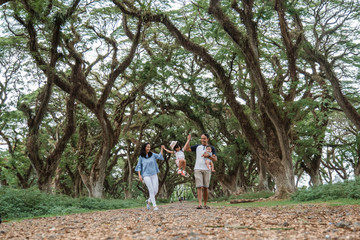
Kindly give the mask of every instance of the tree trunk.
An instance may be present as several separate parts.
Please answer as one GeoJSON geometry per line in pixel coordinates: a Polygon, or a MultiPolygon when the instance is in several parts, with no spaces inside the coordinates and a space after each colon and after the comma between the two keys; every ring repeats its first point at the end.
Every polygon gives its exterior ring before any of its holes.
{"type": "Polygon", "coordinates": [[[91,185],[90,184],[91,188],[89,193],[89,197],[99,198],[103,198],[103,192],[104,180],[100,178],[96,181],[93,181],[91,185]]]}
{"type": "Polygon", "coordinates": [[[163,184],[161,187],[161,189],[160,187],[157,195],[156,194],[157,198],[165,199],[169,199],[170,198],[167,188],[166,184],[163,184]]]}
{"type": "Polygon", "coordinates": [[[259,181],[258,186],[258,191],[269,191],[269,187],[268,183],[266,167],[264,162],[257,160],[258,166],[259,181]]]}
{"type": "Polygon", "coordinates": [[[314,174],[309,174],[310,176],[310,182],[312,186],[318,186],[322,184],[321,180],[320,171],[318,167],[313,173],[314,174]]]}
{"type": "Polygon", "coordinates": [[[301,162],[301,165],[300,165],[305,172],[310,176],[310,179],[309,184],[312,186],[317,186],[322,184],[321,180],[320,171],[321,156],[322,150],[322,146],[318,147],[318,154],[315,155],[309,159],[306,159],[301,162]]]}
{"type": "Polygon", "coordinates": [[[127,169],[126,174],[123,175],[127,175],[127,181],[128,185],[124,187],[125,199],[131,199],[132,197],[132,184],[133,178],[132,163],[132,158],[130,154],[131,148],[131,141],[129,140],[127,140],[127,169]]]}
{"type": "Polygon", "coordinates": [[[74,197],[77,198],[81,196],[82,190],[82,182],[81,177],[77,169],[75,170],[74,187],[74,197]]]}
{"type": "Polygon", "coordinates": [[[87,126],[85,123],[80,127],[79,148],[80,147],[78,164],[77,168],[81,177],[83,182],[87,189],[90,197],[101,198],[103,197],[104,179],[105,181],[107,163],[110,157],[110,152],[114,144],[114,140],[113,131],[111,125],[106,116],[106,113],[101,110],[101,112],[95,112],[102,129],[102,146],[93,163],[90,172],[87,171],[85,164],[87,148],[87,141],[88,131],[87,126]]]}
{"type": "Polygon", "coordinates": [[[48,173],[49,174],[39,174],[38,177],[38,187],[40,191],[44,192],[49,194],[52,193],[52,174],[48,173]]]}
{"type": "Polygon", "coordinates": [[[238,191],[237,186],[237,180],[238,176],[236,175],[231,175],[226,178],[224,177],[219,178],[219,182],[220,184],[224,195],[227,196],[233,195],[234,193],[238,191]]]}
{"type": "Polygon", "coordinates": [[[234,169],[232,169],[225,173],[225,169],[219,169],[216,171],[221,173],[219,176],[218,181],[221,185],[222,191],[225,196],[229,196],[241,192],[245,192],[246,190],[246,183],[244,173],[244,167],[242,162],[238,164],[237,164],[234,169]]]}
{"type": "Polygon", "coordinates": [[[55,172],[55,178],[53,179],[52,186],[52,190],[51,188],[52,194],[56,194],[59,191],[61,191],[61,186],[60,179],[62,171],[62,169],[58,167],[55,172]]]}
{"type": "Polygon", "coordinates": [[[281,161],[279,158],[278,160],[273,162],[276,164],[272,164],[268,166],[268,171],[275,183],[276,191],[274,197],[282,199],[289,198],[291,194],[295,192],[295,186],[294,175],[292,167],[293,166],[286,161],[281,161]]]}
{"type": "MultiPolygon", "coordinates": [[[[66,170],[68,175],[69,175],[72,181],[74,188],[73,187],[73,192],[72,196],[76,198],[80,197],[82,189],[82,182],[81,177],[77,168],[73,169],[75,170],[73,172],[68,164],[66,164],[65,167],[66,170]]],[[[81,136],[80,137],[81,139],[81,136]]]]}
{"type": "MultiPolygon", "coordinates": [[[[125,187],[124,190],[124,196],[125,194],[124,198],[127,199],[132,199],[133,195],[132,194],[132,189],[128,189],[128,187],[125,187]]],[[[131,186],[132,188],[132,183],[131,186]]]]}
{"type": "Polygon", "coordinates": [[[357,163],[355,165],[354,172],[355,178],[359,178],[360,176],[360,158],[359,156],[357,163]]]}
{"type": "Polygon", "coordinates": [[[33,180],[29,182],[30,178],[31,175],[33,171],[33,167],[31,165],[31,163],[27,170],[25,174],[23,175],[22,176],[16,168],[16,174],[22,188],[25,189],[29,188],[33,182],[34,180],[33,178],[33,180]]]}

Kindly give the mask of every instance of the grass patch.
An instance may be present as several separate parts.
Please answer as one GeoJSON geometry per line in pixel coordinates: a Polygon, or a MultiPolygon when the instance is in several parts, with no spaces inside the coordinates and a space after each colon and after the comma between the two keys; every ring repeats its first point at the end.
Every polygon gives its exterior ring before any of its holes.
{"type": "Polygon", "coordinates": [[[330,206],[335,206],[352,205],[360,205],[360,200],[358,199],[351,199],[341,198],[339,199],[323,201],[325,200],[316,200],[305,202],[306,203],[316,203],[320,204],[321,203],[326,204],[330,206]]]}
{"type": "Polygon", "coordinates": [[[308,201],[304,201],[298,202],[300,201],[286,200],[271,200],[259,201],[247,203],[238,203],[232,204],[231,205],[229,201],[211,202],[212,203],[208,206],[219,207],[241,207],[246,208],[267,207],[289,206],[293,206],[301,204],[325,204],[331,206],[353,205],[360,205],[360,200],[354,199],[346,199],[326,200],[328,201],[321,200],[317,200],[308,201]]]}
{"type": "Polygon", "coordinates": [[[297,204],[290,200],[268,200],[264,201],[259,201],[244,203],[240,203],[230,204],[230,201],[219,201],[211,202],[210,206],[221,207],[225,206],[238,207],[269,207],[286,205],[297,204]]]}
{"type": "Polygon", "coordinates": [[[16,189],[5,187],[0,187],[0,214],[4,220],[11,220],[47,216],[62,215],[87,212],[94,211],[116,209],[142,207],[144,206],[144,200],[128,200],[106,199],[99,199],[83,197],[81,198],[73,198],[63,195],[53,195],[45,194],[36,189],[29,189],[25,190],[21,189],[16,189]]]}
{"type": "Polygon", "coordinates": [[[305,201],[318,200],[329,201],[327,200],[345,199],[349,199],[360,200],[360,181],[358,178],[357,180],[340,182],[332,184],[326,184],[318,186],[300,189],[290,198],[294,201],[300,202],[305,201]]]}
{"type": "Polygon", "coordinates": [[[287,205],[310,204],[326,204],[334,206],[335,205],[356,205],[360,204],[360,180],[356,180],[352,181],[346,181],[333,184],[326,184],[315,187],[304,188],[300,189],[294,194],[293,194],[289,200],[278,200],[266,199],[270,197],[275,193],[270,192],[266,192],[252,193],[245,194],[223,198],[214,199],[210,202],[212,206],[220,206],[253,207],[270,207],[287,205]],[[261,199],[265,199],[266,200],[244,203],[240,203],[230,204],[230,200],[237,199],[261,199]]]}
{"type": "Polygon", "coordinates": [[[156,200],[157,204],[163,204],[170,203],[170,199],[165,199],[159,198],[157,199],[156,200]]]}

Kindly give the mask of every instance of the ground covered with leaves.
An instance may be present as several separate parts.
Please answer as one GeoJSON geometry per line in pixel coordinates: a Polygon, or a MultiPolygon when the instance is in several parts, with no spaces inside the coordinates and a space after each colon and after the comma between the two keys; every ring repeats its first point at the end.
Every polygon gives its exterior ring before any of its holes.
{"type": "Polygon", "coordinates": [[[113,210],[43,218],[31,219],[14,222],[6,222],[0,225],[0,239],[360,239],[360,205],[332,206],[324,204],[305,204],[269,207],[244,207],[240,205],[232,206],[213,206],[209,209],[197,209],[193,202],[183,202],[164,205],[159,206],[159,211],[148,210],[144,207],[140,208],[113,210]]]}

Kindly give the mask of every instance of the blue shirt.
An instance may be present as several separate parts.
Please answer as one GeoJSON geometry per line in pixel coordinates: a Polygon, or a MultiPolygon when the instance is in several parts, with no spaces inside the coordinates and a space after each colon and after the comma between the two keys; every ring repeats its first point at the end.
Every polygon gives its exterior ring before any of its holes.
{"type": "Polygon", "coordinates": [[[140,171],[142,176],[142,177],[155,175],[156,174],[160,171],[159,170],[156,160],[156,159],[163,160],[164,160],[163,155],[161,154],[152,153],[152,156],[148,158],[145,158],[141,156],[139,158],[135,171],[140,171]]]}
{"type": "MultiPolygon", "coordinates": [[[[194,168],[194,170],[209,170],[206,165],[205,162],[205,158],[201,155],[206,152],[206,146],[200,144],[196,144],[198,145],[191,146],[191,150],[192,152],[196,152],[196,160],[194,168]]],[[[212,151],[212,155],[216,155],[216,151],[214,147],[212,145],[211,147],[212,151]]]]}

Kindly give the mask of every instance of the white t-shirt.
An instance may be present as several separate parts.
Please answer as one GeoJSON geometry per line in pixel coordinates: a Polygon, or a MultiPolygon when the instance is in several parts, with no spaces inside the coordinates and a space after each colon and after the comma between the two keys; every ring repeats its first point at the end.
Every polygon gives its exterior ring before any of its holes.
{"type": "Polygon", "coordinates": [[[176,160],[181,160],[185,159],[185,155],[183,151],[183,149],[181,150],[176,152],[175,150],[174,153],[175,151],[176,160]]]}
{"type": "MultiPolygon", "coordinates": [[[[206,146],[199,144],[198,145],[192,146],[191,145],[191,150],[192,152],[196,152],[196,162],[194,168],[194,170],[209,170],[206,165],[205,160],[205,158],[201,156],[206,152],[206,146]]],[[[212,155],[216,155],[215,147],[211,146],[212,150],[212,155]]]]}

